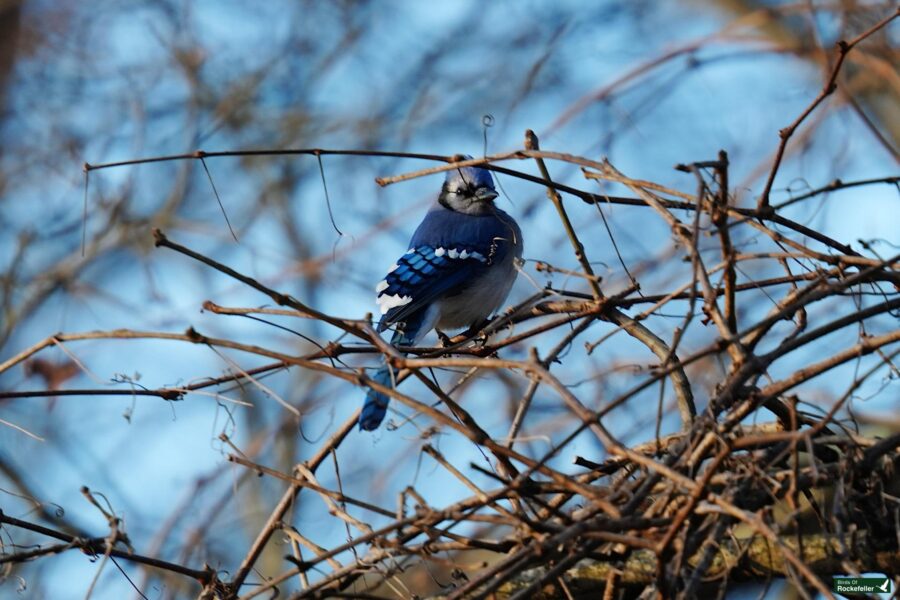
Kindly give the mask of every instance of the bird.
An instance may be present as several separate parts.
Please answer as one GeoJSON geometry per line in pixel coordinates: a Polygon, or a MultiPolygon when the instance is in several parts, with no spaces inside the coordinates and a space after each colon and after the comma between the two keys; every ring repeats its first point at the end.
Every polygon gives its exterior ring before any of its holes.
{"type": "MultiPolygon", "coordinates": [[[[503,304],[517,276],[517,263],[524,251],[521,229],[513,218],[494,204],[498,195],[490,171],[474,166],[463,166],[448,171],[439,194],[411,238],[408,251],[389,267],[387,275],[375,287],[381,315],[377,330],[394,329],[390,344],[399,349],[416,345],[432,329],[442,331],[477,327],[503,304]]],[[[389,396],[369,388],[358,421],[360,430],[371,431],[377,429],[386,415],[389,396]]],[[[385,363],[371,378],[381,385],[390,388],[397,372],[385,363]]],[[[453,163],[472,159],[467,155],[454,155],[453,163]]]]}

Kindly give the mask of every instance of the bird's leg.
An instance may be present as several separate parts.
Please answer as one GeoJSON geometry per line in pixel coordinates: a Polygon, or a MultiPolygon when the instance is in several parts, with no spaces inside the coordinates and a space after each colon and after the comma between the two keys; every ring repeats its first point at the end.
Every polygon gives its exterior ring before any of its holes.
{"type": "Polygon", "coordinates": [[[446,334],[440,330],[434,329],[439,339],[441,347],[447,347],[452,345],[451,337],[446,334]]]}
{"type": "Polygon", "coordinates": [[[471,338],[483,347],[487,344],[488,338],[487,333],[483,331],[485,326],[490,322],[490,319],[484,319],[479,322],[473,323],[467,330],[463,332],[463,336],[471,338]]]}

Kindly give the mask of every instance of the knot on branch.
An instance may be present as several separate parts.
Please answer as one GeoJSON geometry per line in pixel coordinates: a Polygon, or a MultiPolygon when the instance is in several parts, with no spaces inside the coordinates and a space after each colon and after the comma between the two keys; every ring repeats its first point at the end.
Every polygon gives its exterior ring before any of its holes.
{"type": "Polygon", "coordinates": [[[205,342],[206,338],[201,334],[194,329],[192,325],[186,329],[185,334],[189,341],[196,343],[201,343],[205,342]]]}
{"type": "Polygon", "coordinates": [[[152,235],[154,239],[155,243],[155,247],[159,247],[169,241],[162,231],[158,228],[152,228],[152,235]]]}

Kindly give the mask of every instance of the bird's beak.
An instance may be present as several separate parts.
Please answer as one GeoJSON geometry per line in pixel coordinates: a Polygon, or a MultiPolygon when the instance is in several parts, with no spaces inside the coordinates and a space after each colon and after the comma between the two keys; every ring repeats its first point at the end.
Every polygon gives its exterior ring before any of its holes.
{"type": "Polygon", "coordinates": [[[497,197],[498,193],[494,190],[487,187],[479,187],[475,192],[475,198],[480,201],[486,202],[491,201],[497,197]]]}

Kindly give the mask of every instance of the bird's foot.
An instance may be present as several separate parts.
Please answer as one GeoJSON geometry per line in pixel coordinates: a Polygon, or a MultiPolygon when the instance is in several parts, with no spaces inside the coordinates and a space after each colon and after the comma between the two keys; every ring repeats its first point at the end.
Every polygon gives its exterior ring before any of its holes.
{"type": "Polygon", "coordinates": [[[440,342],[440,346],[445,348],[450,346],[452,343],[451,337],[436,328],[435,331],[438,337],[440,342]]]}
{"type": "Polygon", "coordinates": [[[490,322],[486,319],[469,327],[462,335],[470,339],[482,347],[486,345],[488,341],[488,334],[484,331],[484,327],[490,322]]]}

